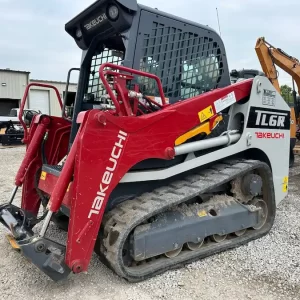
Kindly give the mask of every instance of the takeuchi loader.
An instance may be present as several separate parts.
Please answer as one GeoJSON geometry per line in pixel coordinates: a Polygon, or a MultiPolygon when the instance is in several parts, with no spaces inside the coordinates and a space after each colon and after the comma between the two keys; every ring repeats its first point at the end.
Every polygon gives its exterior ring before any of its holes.
{"type": "MultiPolygon", "coordinates": [[[[246,243],[265,236],[272,227],[276,213],[276,206],[287,196],[288,188],[290,134],[290,108],[266,77],[258,76],[231,85],[225,49],[220,36],[211,28],[138,4],[133,0],[102,0],[96,2],[66,24],[66,30],[83,52],[75,104],[69,110],[57,95],[62,109],[62,118],[40,114],[34,117],[29,131],[25,130],[26,153],[15,179],[15,187],[9,200],[0,207],[0,221],[10,230],[10,243],[43,272],[56,281],[66,278],[69,273],[87,272],[93,250],[97,253],[104,264],[120,276],[132,282],[140,281],[185,264],[246,243]],[[52,240],[47,231],[50,221],[67,230],[66,244],[52,240]],[[15,193],[22,187],[21,208],[14,204],[15,193]],[[40,229],[34,227],[41,221],[40,229]],[[71,117],[65,114],[72,111],[71,117]]],[[[31,84],[26,90],[21,107],[22,112],[31,84]]]]}

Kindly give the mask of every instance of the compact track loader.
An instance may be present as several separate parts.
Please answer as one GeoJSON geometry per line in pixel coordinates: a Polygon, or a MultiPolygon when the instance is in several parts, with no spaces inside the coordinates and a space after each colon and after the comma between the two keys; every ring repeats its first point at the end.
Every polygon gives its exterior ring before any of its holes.
{"type": "MultiPolygon", "coordinates": [[[[63,109],[62,117],[35,115],[29,131],[25,130],[26,153],[15,179],[15,187],[7,204],[0,207],[0,222],[9,229],[11,244],[41,270],[56,281],[66,278],[71,273],[87,272],[93,250],[99,254],[100,259],[117,274],[131,282],[135,282],[262,237],[268,233],[273,225],[277,205],[287,195],[288,183],[290,135],[290,109],[267,78],[259,76],[231,85],[225,50],[220,36],[211,28],[137,4],[134,0],[98,0],[66,25],[66,30],[83,51],[77,94],[71,117],[65,115],[66,105],[58,98],[63,109]],[[66,245],[52,240],[47,231],[50,221],[69,231],[66,245]],[[22,187],[22,207],[17,207],[13,201],[18,187],[22,187]],[[40,221],[40,230],[35,227],[40,221]]],[[[29,85],[23,98],[22,110],[26,101],[29,85]]]]}

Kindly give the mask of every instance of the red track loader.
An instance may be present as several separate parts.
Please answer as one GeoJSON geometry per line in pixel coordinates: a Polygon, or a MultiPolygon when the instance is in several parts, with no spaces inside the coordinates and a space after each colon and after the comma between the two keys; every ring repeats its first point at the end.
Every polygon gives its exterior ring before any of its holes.
{"type": "MultiPolygon", "coordinates": [[[[231,85],[224,45],[219,35],[211,28],[137,4],[135,0],[99,0],[66,24],[66,30],[83,52],[77,93],[71,116],[66,116],[64,108],[61,117],[36,114],[24,139],[28,148],[15,180],[15,187],[9,202],[0,206],[0,222],[10,230],[11,242],[38,268],[56,281],[67,277],[70,272],[78,273],[87,271],[94,250],[102,261],[118,275],[132,282],[140,281],[173,268],[243,244],[266,235],[273,225],[277,204],[286,197],[288,186],[290,134],[290,109],[268,79],[260,76],[231,85]],[[66,229],[68,236],[66,244],[55,242],[46,234],[50,221],[66,229]],[[14,197],[18,187],[23,187],[21,208],[13,204],[14,197]],[[40,221],[42,225],[39,231],[35,227],[40,221]],[[43,208],[42,217],[37,213],[43,208]]],[[[24,96],[22,108],[27,97],[29,86],[24,96]]],[[[67,104],[59,103],[66,109],[67,104]]]]}

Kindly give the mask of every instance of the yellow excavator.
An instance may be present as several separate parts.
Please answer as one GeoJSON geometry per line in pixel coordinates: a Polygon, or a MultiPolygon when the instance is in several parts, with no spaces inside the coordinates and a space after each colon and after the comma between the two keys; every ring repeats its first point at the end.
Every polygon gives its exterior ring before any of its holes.
{"type": "MultiPolygon", "coordinates": [[[[296,83],[298,89],[298,93],[300,93],[300,64],[299,60],[289,55],[282,50],[273,46],[266,41],[264,37],[257,38],[255,49],[263,71],[268,79],[270,80],[279,93],[281,93],[280,87],[278,79],[278,73],[276,69],[276,65],[289,74],[296,83]]],[[[294,104],[290,105],[291,109],[291,135],[290,158],[290,168],[294,162],[294,154],[293,150],[295,146],[296,142],[296,130],[297,122],[299,125],[299,111],[298,106],[296,100],[296,94],[294,91],[294,104]]]]}

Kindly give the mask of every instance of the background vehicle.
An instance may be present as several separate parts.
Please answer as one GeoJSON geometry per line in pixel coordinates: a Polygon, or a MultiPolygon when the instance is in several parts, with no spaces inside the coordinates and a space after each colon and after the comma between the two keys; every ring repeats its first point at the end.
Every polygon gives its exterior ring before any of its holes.
{"type": "Polygon", "coordinates": [[[61,280],[71,272],[79,273],[87,270],[93,250],[99,254],[102,261],[119,275],[130,281],[139,281],[184,264],[243,244],[266,235],[273,225],[277,205],[287,195],[290,136],[290,108],[267,78],[260,76],[231,85],[224,45],[219,35],[211,28],[129,1],[97,1],[67,24],[66,30],[84,52],[71,124],[62,111],[62,118],[35,115],[29,133],[25,130],[26,154],[15,180],[15,186],[10,201],[0,209],[0,221],[11,231],[10,242],[53,280],[61,280]],[[69,230],[66,247],[45,236],[50,220],[69,230]],[[17,188],[23,186],[21,209],[12,204],[17,188]],[[276,99],[275,106],[269,106],[262,100],[265,89],[276,99]],[[32,228],[43,220],[43,225],[39,234],[34,234],[32,228]],[[42,217],[36,217],[40,207],[44,208],[42,217]]]}
{"type": "MultiPolygon", "coordinates": [[[[11,110],[9,116],[0,116],[0,142],[4,145],[18,144],[22,144],[22,140],[24,136],[24,131],[22,126],[18,117],[20,110],[21,109],[15,108],[11,110]]],[[[24,109],[22,115],[22,120],[25,122],[26,126],[30,126],[32,120],[34,115],[41,113],[34,110],[28,109],[24,109]]]]}
{"type": "MultiPolygon", "coordinates": [[[[300,90],[300,65],[299,60],[289,55],[279,48],[273,46],[265,40],[266,39],[262,37],[258,39],[255,48],[258,57],[263,70],[266,75],[272,83],[278,92],[280,93],[280,88],[278,78],[278,73],[275,65],[279,66],[282,69],[289,74],[296,83],[298,88],[298,94],[300,90]]],[[[299,107],[298,103],[296,99],[296,93],[294,90],[294,105],[291,106],[291,135],[290,158],[290,165],[293,165],[294,161],[294,155],[293,150],[295,146],[296,142],[296,136],[297,126],[299,115],[299,107]]]]}
{"type": "MultiPolygon", "coordinates": [[[[251,69],[234,70],[236,69],[232,70],[230,74],[232,83],[240,82],[241,80],[245,80],[250,78],[254,78],[256,76],[266,76],[265,73],[259,70],[251,69]]],[[[296,133],[296,128],[295,128],[297,120],[296,119],[294,105],[290,105],[291,109],[291,122],[292,126],[291,127],[291,134],[290,151],[289,158],[290,156],[289,167],[292,167],[294,164],[294,148],[296,144],[296,138],[299,136],[298,129],[296,133]]],[[[280,88],[279,88],[279,92],[280,92],[280,88]]]]}

